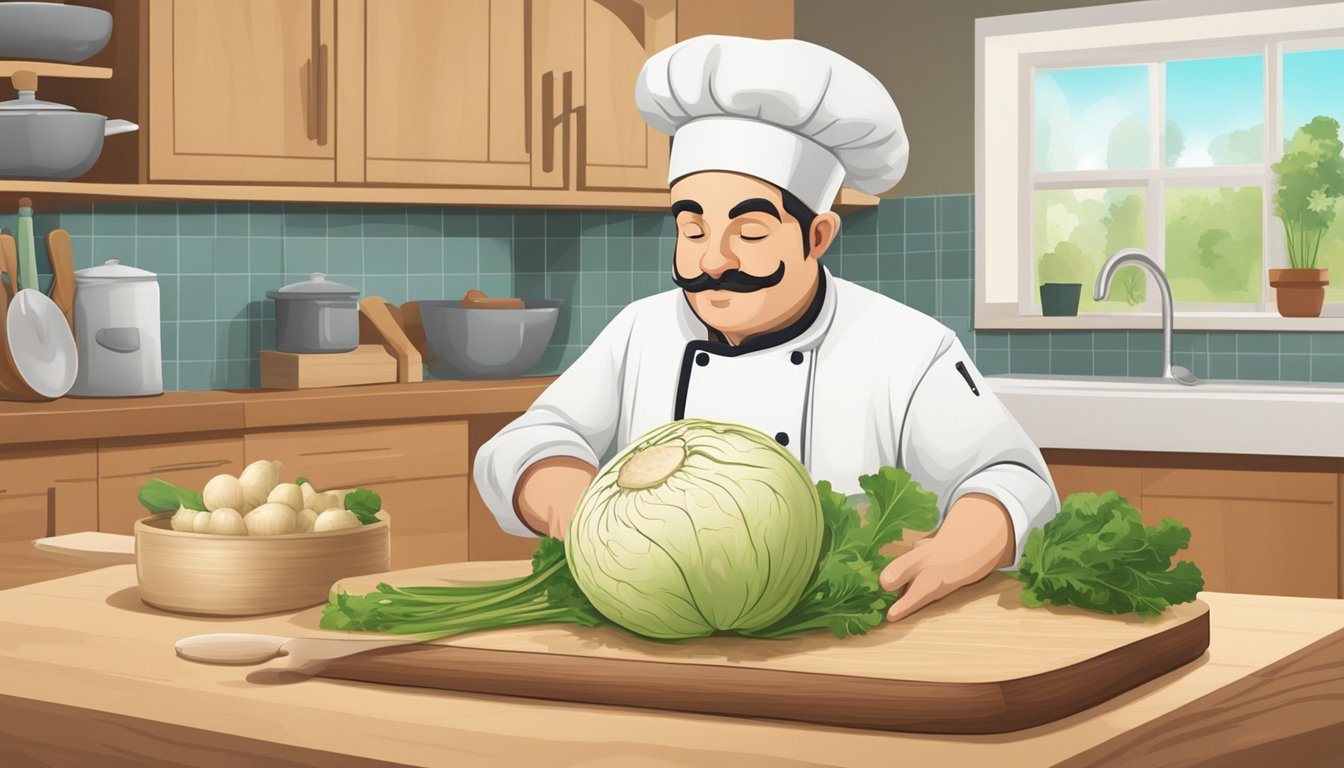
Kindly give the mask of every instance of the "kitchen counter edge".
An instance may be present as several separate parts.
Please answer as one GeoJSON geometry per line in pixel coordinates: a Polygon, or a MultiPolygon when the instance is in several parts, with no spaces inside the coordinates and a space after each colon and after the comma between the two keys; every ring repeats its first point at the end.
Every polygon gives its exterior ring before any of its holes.
{"type": "Polygon", "coordinates": [[[0,445],[61,442],[104,438],[188,434],[359,422],[453,418],[489,414],[522,413],[556,378],[551,376],[488,381],[436,381],[298,390],[271,390],[255,389],[166,392],[158,396],[123,398],[66,398],[45,402],[0,402],[0,445]]]}

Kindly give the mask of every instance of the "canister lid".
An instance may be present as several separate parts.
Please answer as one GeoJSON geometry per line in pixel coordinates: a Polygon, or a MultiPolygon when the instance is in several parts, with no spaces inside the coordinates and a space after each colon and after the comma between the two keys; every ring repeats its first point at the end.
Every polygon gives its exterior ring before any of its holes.
{"type": "Polygon", "coordinates": [[[104,264],[80,270],[75,273],[77,280],[124,280],[155,281],[157,277],[155,273],[120,263],[119,259],[112,258],[106,260],[104,264]]]}
{"type": "Polygon", "coordinates": [[[357,288],[327,280],[324,273],[316,272],[311,274],[308,280],[289,284],[275,291],[268,292],[267,297],[274,299],[292,299],[343,296],[357,296],[360,292],[357,288]]]}

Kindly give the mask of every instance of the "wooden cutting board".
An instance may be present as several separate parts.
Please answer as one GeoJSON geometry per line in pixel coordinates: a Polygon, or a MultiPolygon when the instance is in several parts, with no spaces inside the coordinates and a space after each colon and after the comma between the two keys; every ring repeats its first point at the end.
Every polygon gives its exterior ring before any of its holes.
{"type": "MultiPolygon", "coordinates": [[[[1209,645],[1209,606],[1199,601],[1170,608],[1156,620],[1103,616],[1071,608],[1025,608],[1019,601],[1020,584],[997,572],[901,622],[885,625],[866,636],[838,640],[826,632],[782,641],[720,637],[673,643],[652,642],[614,629],[551,625],[478,633],[429,644],[369,652],[332,663],[323,676],[362,681],[544,699],[787,720],[826,725],[931,733],[999,733],[1040,725],[1079,712],[1201,657],[1209,645]]],[[[428,567],[344,580],[335,586],[355,594],[371,591],[379,581],[410,587],[501,576],[501,563],[470,563],[428,567]]],[[[510,564],[516,576],[526,572],[524,564],[510,564]]]]}

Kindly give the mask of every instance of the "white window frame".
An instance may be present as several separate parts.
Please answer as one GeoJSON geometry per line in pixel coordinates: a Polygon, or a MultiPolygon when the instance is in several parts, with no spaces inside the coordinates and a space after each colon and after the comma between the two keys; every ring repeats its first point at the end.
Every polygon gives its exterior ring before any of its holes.
{"type": "Polygon", "coordinates": [[[1149,283],[1146,302],[1131,312],[1088,312],[1075,317],[1043,317],[1034,301],[1033,208],[1036,189],[1112,186],[1144,187],[1149,253],[1159,264],[1165,264],[1165,187],[1261,186],[1263,226],[1262,311],[1246,311],[1241,305],[1177,304],[1176,328],[1192,330],[1251,330],[1318,331],[1344,330],[1344,303],[1328,304],[1321,318],[1285,318],[1278,316],[1266,269],[1285,263],[1281,222],[1272,215],[1273,175],[1268,166],[1282,156],[1280,73],[1282,53],[1344,45],[1344,2],[1333,0],[1152,0],[1134,3],[980,19],[976,20],[976,193],[975,328],[980,329],[1160,329],[1157,290],[1149,283]],[[1149,68],[1150,169],[1036,172],[1034,159],[1032,86],[1036,69],[1147,64],[1149,68]],[[1262,54],[1265,68],[1264,165],[1164,169],[1165,103],[1160,72],[1167,60],[1262,54]]]}

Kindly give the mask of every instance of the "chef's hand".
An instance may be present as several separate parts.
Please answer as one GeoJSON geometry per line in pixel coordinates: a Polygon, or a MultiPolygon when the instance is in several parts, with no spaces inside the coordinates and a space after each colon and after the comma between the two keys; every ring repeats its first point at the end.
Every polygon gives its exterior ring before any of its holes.
{"type": "Polygon", "coordinates": [[[1011,518],[1000,502],[987,494],[969,493],[960,497],[951,507],[935,535],[917,542],[913,550],[896,558],[884,570],[880,577],[880,585],[889,592],[905,586],[905,591],[888,612],[888,621],[896,621],[968,584],[978,581],[995,569],[1010,566],[1016,553],[1011,518]]]}
{"type": "Polygon", "coordinates": [[[537,533],[563,539],[570,520],[585,490],[597,472],[597,468],[583,461],[568,457],[554,457],[536,462],[525,470],[516,487],[513,505],[523,523],[537,533]]]}

